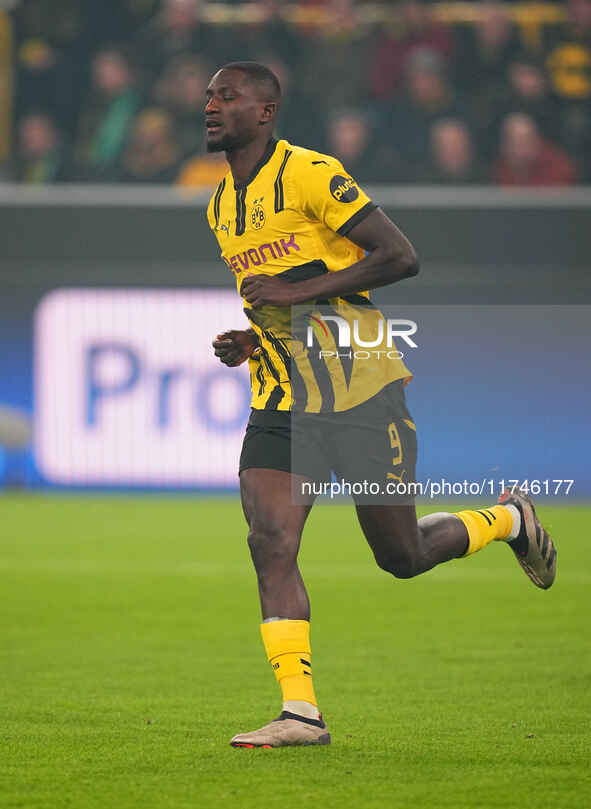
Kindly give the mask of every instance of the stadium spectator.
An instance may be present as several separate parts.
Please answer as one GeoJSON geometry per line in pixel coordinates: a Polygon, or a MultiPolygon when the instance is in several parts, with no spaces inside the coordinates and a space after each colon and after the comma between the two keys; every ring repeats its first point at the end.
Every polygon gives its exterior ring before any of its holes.
{"type": "Polygon", "coordinates": [[[60,167],[57,175],[83,181],[107,181],[120,174],[131,123],[144,104],[168,110],[184,162],[181,176],[193,183],[211,182],[221,169],[214,159],[202,154],[203,91],[210,72],[228,60],[249,59],[265,62],[280,76],[284,91],[278,129],[294,142],[313,148],[333,148],[325,142],[368,140],[349,164],[361,181],[439,182],[435,143],[470,142],[477,171],[489,177],[497,155],[501,127],[509,114],[520,113],[532,118],[543,141],[560,145],[577,165],[579,180],[591,181],[591,0],[568,0],[566,23],[542,25],[538,52],[523,51],[524,42],[533,49],[534,38],[514,25],[510,4],[485,2],[456,9],[473,20],[447,27],[436,20],[441,8],[419,0],[369,5],[363,0],[301,0],[287,7],[281,0],[232,1],[225,9],[202,0],[21,0],[7,17],[14,24],[14,117],[9,104],[0,108],[0,133],[5,155],[14,130],[14,154],[8,157],[2,176],[16,172],[20,119],[47,116],[60,141],[60,167]],[[441,118],[457,120],[458,128],[443,128],[444,136],[435,125],[441,118]],[[381,29],[375,24],[380,17],[387,21],[381,29]],[[116,36],[123,46],[108,45],[116,36]]]}
{"type": "Polygon", "coordinates": [[[293,74],[289,66],[276,55],[261,53],[261,59],[275,74],[281,83],[282,95],[278,125],[276,131],[279,137],[288,137],[291,142],[303,145],[309,148],[319,148],[323,134],[322,126],[326,105],[322,106],[317,94],[311,94],[310,90],[306,83],[299,81],[299,73],[295,73],[296,81],[292,81],[293,74]]]}
{"type": "Polygon", "coordinates": [[[108,47],[97,53],[92,62],[92,84],[87,102],[81,114],[75,146],[75,156],[77,179],[97,180],[106,178],[116,163],[124,147],[131,122],[140,104],[141,98],[138,86],[138,73],[128,52],[121,47],[108,47]]]}
{"type": "Polygon", "coordinates": [[[567,4],[568,20],[561,29],[549,29],[546,39],[546,63],[554,91],[560,98],[579,101],[591,99],[591,0],[570,0],[567,4]]]}
{"type": "Polygon", "coordinates": [[[138,115],[133,122],[128,144],[123,155],[117,177],[119,181],[130,183],[172,183],[178,175],[183,156],[182,150],[175,136],[173,121],[166,110],[157,108],[146,108],[138,115]]]}
{"type": "Polygon", "coordinates": [[[505,103],[508,91],[507,80],[507,66],[519,53],[521,48],[518,30],[512,21],[506,8],[499,4],[485,3],[478,6],[478,16],[473,25],[463,27],[460,36],[461,47],[454,78],[457,88],[468,98],[469,116],[474,125],[481,151],[489,160],[493,156],[498,140],[498,132],[493,128],[498,121],[499,107],[505,103]]]}
{"type": "Polygon", "coordinates": [[[330,24],[315,25],[306,29],[303,62],[297,76],[297,84],[305,88],[311,108],[307,115],[316,116],[329,104],[332,108],[355,106],[366,99],[369,89],[367,68],[371,55],[371,43],[366,31],[360,23],[353,0],[328,0],[327,11],[330,24]]]}
{"type": "Polygon", "coordinates": [[[211,72],[209,66],[204,65],[198,57],[187,53],[177,56],[169,63],[153,89],[152,98],[157,105],[166,108],[175,119],[177,137],[184,152],[188,154],[202,147],[204,131],[204,121],[203,112],[205,101],[205,93],[211,72]]]}
{"type": "Polygon", "coordinates": [[[415,49],[408,60],[406,97],[399,104],[395,105],[390,123],[392,141],[399,151],[406,167],[407,174],[406,179],[415,182],[415,172],[423,170],[428,160],[430,127],[440,118],[465,118],[464,109],[446,75],[445,64],[438,52],[427,48],[415,49]]]}
{"type": "Polygon", "coordinates": [[[523,53],[510,64],[507,72],[508,78],[508,91],[503,106],[502,113],[506,115],[512,112],[524,112],[533,118],[543,136],[552,140],[560,140],[560,109],[548,86],[548,79],[542,65],[534,58],[523,53]]]}
{"type": "Polygon", "coordinates": [[[458,69],[455,77],[458,85],[468,90],[478,89],[481,94],[487,95],[491,93],[495,96],[504,87],[507,65],[521,50],[519,33],[512,21],[506,8],[499,4],[491,3],[484,3],[478,5],[478,15],[473,25],[463,27],[460,33],[461,57],[458,61],[458,69]]]}
{"type": "Polygon", "coordinates": [[[391,145],[377,139],[375,128],[366,113],[358,109],[344,109],[334,114],[328,122],[326,151],[340,159],[346,170],[356,178],[362,178],[364,182],[373,182],[396,181],[400,169],[395,150],[391,145]]]}
{"type": "Polygon", "coordinates": [[[192,53],[210,61],[215,65],[236,57],[235,43],[231,30],[210,25],[202,20],[201,0],[162,0],[161,9],[140,33],[136,43],[147,73],[153,79],[162,74],[169,62],[182,54],[192,53]]]}
{"type": "Polygon", "coordinates": [[[550,94],[546,74],[543,68],[536,59],[526,54],[522,54],[511,62],[508,69],[508,94],[504,104],[508,112],[521,111],[526,113],[534,119],[543,135],[552,138],[558,137],[560,112],[555,100],[550,94]]]}
{"type": "Polygon", "coordinates": [[[438,54],[442,63],[446,68],[451,65],[454,54],[454,41],[451,31],[445,26],[438,24],[433,17],[431,9],[425,3],[412,0],[400,4],[400,19],[398,25],[384,32],[376,47],[375,57],[370,64],[370,78],[372,91],[375,98],[382,100],[389,100],[404,86],[410,60],[415,51],[428,49],[438,54]]]}
{"type": "Polygon", "coordinates": [[[556,100],[549,90],[547,76],[542,66],[535,57],[523,52],[515,57],[506,67],[506,82],[493,102],[492,97],[486,112],[482,109],[482,115],[476,117],[478,140],[481,153],[489,160],[494,156],[499,139],[500,128],[503,121],[509,114],[522,112],[533,118],[542,136],[557,142],[561,142],[560,111],[556,100]]]}
{"type": "Polygon", "coordinates": [[[545,38],[546,65],[552,90],[560,104],[559,119],[561,127],[561,140],[568,152],[577,158],[581,164],[584,179],[591,182],[591,0],[568,0],[568,19],[565,25],[558,29],[554,28],[549,29],[545,38]]]}
{"type": "Polygon", "coordinates": [[[473,140],[469,129],[465,122],[455,119],[441,119],[432,125],[430,131],[430,160],[424,172],[417,174],[414,181],[429,184],[471,184],[483,182],[483,174],[476,157],[473,140]]]}
{"type": "MultiPolygon", "coordinates": [[[[13,13],[17,58],[17,76],[16,113],[18,118],[30,111],[45,110],[55,119],[70,141],[74,138],[80,106],[83,100],[88,79],[89,63],[93,54],[107,42],[127,40],[131,36],[135,14],[139,13],[139,3],[132,0],[103,0],[96,2],[77,0],[21,0],[13,13]]],[[[143,4],[155,0],[141,0],[143,4]]]]}
{"type": "MultiPolygon", "coordinates": [[[[269,55],[271,61],[279,60],[287,66],[290,71],[296,70],[302,61],[303,39],[299,31],[292,26],[286,19],[284,14],[285,4],[276,0],[256,0],[252,4],[253,16],[258,21],[249,25],[248,35],[240,44],[241,51],[250,59],[254,61],[260,61],[262,54],[269,55]]],[[[239,29],[235,29],[235,34],[240,35],[239,29]]]]}
{"type": "Polygon", "coordinates": [[[14,168],[14,179],[19,182],[26,183],[42,184],[60,182],[67,178],[62,141],[60,134],[51,118],[43,113],[32,113],[21,120],[18,129],[18,136],[17,153],[14,168]]]}
{"type": "Polygon", "coordinates": [[[504,120],[501,132],[500,154],[493,168],[493,176],[494,182],[501,185],[520,186],[556,186],[573,184],[577,178],[577,168],[565,152],[557,146],[542,138],[534,121],[531,117],[521,113],[513,113],[504,120]]]}
{"type": "Polygon", "coordinates": [[[14,16],[19,40],[42,37],[59,49],[67,49],[81,39],[88,46],[100,46],[105,42],[119,37],[122,41],[131,35],[133,28],[146,14],[150,14],[159,0],[102,0],[95,2],[84,0],[8,0],[15,8],[14,16]]]}
{"type": "Polygon", "coordinates": [[[58,65],[60,54],[49,42],[41,38],[29,38],[20,44],[17,54],[17,68],[16,73],[18,92],[17,96],[16,111],[19,117],[34,109],[42,109],[49,113],[53,113],[57,108],[58,84],[58,65]]]}

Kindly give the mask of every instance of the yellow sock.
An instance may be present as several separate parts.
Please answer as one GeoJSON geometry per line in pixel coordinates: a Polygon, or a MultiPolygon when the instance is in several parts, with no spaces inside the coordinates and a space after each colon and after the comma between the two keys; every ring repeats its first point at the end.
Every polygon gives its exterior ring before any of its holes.
{"type": "Polygon", "coordinates": [[[261,632],[267,655],[282,690],[283,701],[305,701],[317,706],[312,680],[310,640],[310,622],[305,620],[298,620],[282,619],[261,623],[261,632]]]}
{"type": "Polygon", "coordinates": [[[462,520],[468,531],[469,543],[468,551],[463,556],[467,556],[482,549],[493,540],[509,538],[513,524],[513,518],[511,512],[504,506],[496,505],[492,507],[479,510],[468,510],[455,513],[455,516],[462,520]]]}

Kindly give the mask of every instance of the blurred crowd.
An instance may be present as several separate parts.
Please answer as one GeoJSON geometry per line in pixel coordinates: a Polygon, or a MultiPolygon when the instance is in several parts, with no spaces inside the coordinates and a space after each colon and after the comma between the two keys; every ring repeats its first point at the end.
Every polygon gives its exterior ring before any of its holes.
{"type": "Polygon", "coordinates": [[[443,184],[560,185],[591,182],[591,0],[572,0],[557,5],[563,17],[531,29],[515,20],[512,3],[473,3],[471,21],[443,22],[436,3],[409,1],[366,4],[352,0],[299,0],[299,19],[290,4],[269,0],[211,6],[195,0],[5,0],[4,22],[12,31],[12,55],[6,68],[14,88],[11,114],[4,107],[3,124],[9,129],[0,180],[28,183],[85,182],[163,183],[197,187],[214,187],[226,170],[224,155],[207,154],[204,149],[203,111],[205,90],[211,74],[226,61],[249,59],[268,64],[279,76],[285,94],[277,133],[294,143],[336,155],[360,182],[443,184]]]}

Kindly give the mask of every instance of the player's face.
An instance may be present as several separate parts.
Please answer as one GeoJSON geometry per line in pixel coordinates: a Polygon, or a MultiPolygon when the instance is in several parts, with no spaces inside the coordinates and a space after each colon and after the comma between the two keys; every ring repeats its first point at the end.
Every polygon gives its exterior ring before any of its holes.
{"type": "Polygon", "coordinates": [[[220,70],[212,79],[206,91],[207,103],[205,109],[207,150],[210,152],[227,151],[242,147],[253,141],[261,131],[261,117],[265,105],[258,95],[254,84],[250,82],[245,74],[236,70],[220,70]]]}

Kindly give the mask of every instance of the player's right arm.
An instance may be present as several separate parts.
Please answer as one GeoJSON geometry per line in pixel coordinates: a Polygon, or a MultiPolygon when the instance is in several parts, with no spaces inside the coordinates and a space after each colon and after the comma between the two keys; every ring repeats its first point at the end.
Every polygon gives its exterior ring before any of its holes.
{"type": "MultiPolygon", "coordinates": [[[[239,366],[249,358],[260,345],[255,331],[251,328],[246,330],[229,330],[217,335],[216,339],[212,341],[215,356],[219,358],[221,362],[229,367],[239,366]]],[[[219,241],[217,230],[216,201],[223,187],[225,180],[223,180],[216,192],[211,198],[207,210],[207,219],[211,230],[219,241]]]]}
{"type": "Polygon", "coordinates": [[[219,357],[220,361],[224,364],[230,367],[234,367],[238,366],[247,360],[259,346],[258,338],[252,329],[246,330],[230,330],[217,335],[216,339],[212,343],[215,356],[219,357]]]}

